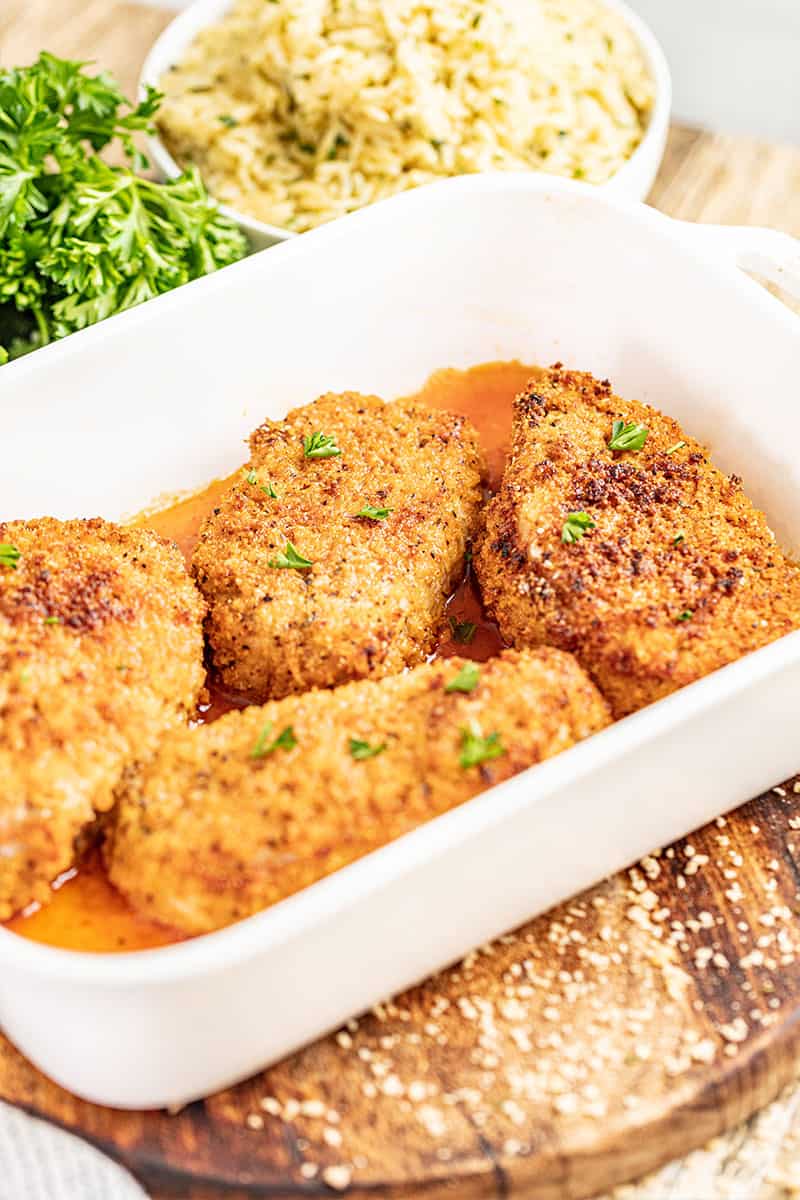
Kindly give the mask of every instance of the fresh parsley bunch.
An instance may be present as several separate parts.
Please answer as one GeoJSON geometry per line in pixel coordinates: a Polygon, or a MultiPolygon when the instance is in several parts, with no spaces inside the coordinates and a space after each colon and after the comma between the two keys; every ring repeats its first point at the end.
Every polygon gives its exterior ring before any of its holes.
{"type": "Polygon", "coordinates": [[[84,63],[65,61],[44,52],[32,66],[0,71],[0,363],[25,353],[243,257],[247,243],[235,224],[220,214],[193,167],[173,182],[156,183],[135,173],[148,165],[133,143],[133,133],[150,129],[162,96],[153,88],[135,108],[129,105],[109,75],[87,75],[84,63]],[[127,166],[111,166],[98,153],[116,140],[127,166]]]}

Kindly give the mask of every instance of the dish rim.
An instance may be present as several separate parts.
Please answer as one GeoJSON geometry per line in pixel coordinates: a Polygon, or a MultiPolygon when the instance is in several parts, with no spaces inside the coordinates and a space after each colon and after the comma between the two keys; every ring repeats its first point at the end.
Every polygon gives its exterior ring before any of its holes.
{"type": "MultiPolygon", "coordinates": [[[[633,32],[642,51],[654,85],[653,107],[642,140],[632,154],[605,184],[589,186],[616,191],[632,200],[644,200],[650,189],[664,156],[672,106],[672,78],[665,52],[650,26],[623,0],[599,0],[602,4],[619,14],[633,32]]],[[[142,98],[148,85],[158,88],[164,72],[170,69],[200,30],[217,20],[230,8],[235,0],[192,0],[159,34],[147,54],[139,75],[138,94],[142,98]]],[[[258,248],[297,238],[298,233],[260,220],[220,203],[220,211],[233,220],[247,233],[258,248]]],[[[148,150],[153,163],[164,178],[175,179],[182,171],[157,132],[147,139],[148,150]]],[[[563,178],[538,171],[530,172],[548,178],[563,178]]],[[[519,172],[497,172],[501,174],[515,174],[519,172]]]]}
{"type": "Polygon", "coordinates": [[[565,782],[565,775],[575,784],[625,751],[629,752],[673,728],[695,718],[772,675],[776,667],[800,661],[800,630],[796,630],[592,735],[550,759],[530,767],[283,900],[227,927],[163,947],[114,953],[70,950],[33,941],[0,925],[0,964],[13,958],[17,966],[32,974],[51,977],[55,968],[63,981],[123,988],[132,985],[153,987],[223,972],[292,939],[305,927],[312,927],[323,917],[329,919],[356,897],[363,903],[372,887],[384,881],[387,874],[402,875],[404,858],[411,859],[404,868],[409,871],[419,864],[421,850],[426,861],[435,858],[440,849],[451,848],[464,837],[475,834],[475,824],[497,824],[518,809],[542,801],[565,782]],[[532,796],[512,786],[534,773],[539,794],[532,796]]]}
{"type": "MultiPolygon", "coordinates": [[[[384,199],[268,248],[274,261],[290,253],[312,253],[326,241],[354,235],[357,223],[383,219],[381,215],[386,205],[425,205],[427,194],[433,189],[459,191],[526,191],[550,193],[549,200],[557,202],[560,195],[577,195],[607,207],[648,227],[656,235],[676,245],[750,304],[754,304],[796,335],[800,334],[800,316],[737,266],[734,246],[717,242],[717,234],[741,235],[743,245],[749,236],[765,233],[757,227],[705,225],[672,217],[649,205],[609,188],[535,172],[496,172],[448,177],[384,199]]],[[[93,340],[112,337],[121,327],[120,321],[133,325],[151,320],[168,306],[189,302],[190,298],[228,286],[237,274],[263,270],[262,250],[257,251],[210,274],[195,279],[125,311],[117,313],[5,364],[0,371],[0,396],[4,385],[13,385],[13,376],[41,368],[47,360],[89,351],[93,340]]],[[[769,229],[768,235],[782,236],[769,229]]],[[[785,235],[793,245],[796,241],[785,235]]]]}

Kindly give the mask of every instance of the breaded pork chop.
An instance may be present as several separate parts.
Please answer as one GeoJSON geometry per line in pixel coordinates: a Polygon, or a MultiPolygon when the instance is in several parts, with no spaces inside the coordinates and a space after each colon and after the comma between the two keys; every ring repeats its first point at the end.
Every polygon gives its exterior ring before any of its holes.
{"type": "Polygon", "coordinates": [[[6,918],[32,901],[48,901],[51,881],[72,864],[75,840],[98,813],[108,811],[123,770],[149,753],[165,727],[177,725],[193,709],[202,684],[202,600],[190,580],[178,550],[152,532],[119,527],[99,519],[64,521],[45,519],[0,523],[0,918],[6,918]]]}
{"type": "Polygon", "coordinates": [[[386,675],[423,661],[435,644],[444,609],[476,522],[481,498],[478,435],[464,419],[406,400],[386,404],[376,397],[347,393],[324,396],[277,422],[266,421],[251,437],[251,463],[203,527],[193,563],[194,574],[209,604],[207,630],[216,670],[225,684],[255,700],[280,697],[309,688],[386,675]]]}
{"type": "Polygon", "coordinates": [[[155,757],[129,783],[117,809],[105,853],[111,879],[136,908],[153,918],[191,935],[216,929],[249,915],[301,889],[493,785],[557,753],[610,723],[607,705],[572,657],[550,648],[532,652],[509,651],[481,666],[456,658],[423,665],[407,673],[377,681],[362,681],[230,713],[213,724],[167,735],[155,757]]]}
{"type": "Polygon", "coordinates": [[[800,626],[800,570],[781,553],[763,516],[742,493],[740,480],[714,468],[705,449],[682,431],[676,422],[644,404],[623,400],[591,376],[554,368],[515,399],[512,452],[499,494],[489,504],[475,563],[485,601],[506,640],[517,647],[551,644],[574,653],[602,690],[617,718],[632,712],[800,626]],[[641,430],[616,427],[616,443],[634,448],[610,449],[616,422],[647,427],[643,446],[641,430]]]}

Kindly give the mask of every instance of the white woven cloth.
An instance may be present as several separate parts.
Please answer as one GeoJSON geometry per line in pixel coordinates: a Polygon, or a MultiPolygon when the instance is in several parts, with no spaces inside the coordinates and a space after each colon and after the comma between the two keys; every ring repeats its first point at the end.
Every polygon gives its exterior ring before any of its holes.
{"type": "Polygon", "coordinates": [[[0,1200],[147,1200],[146,1194],[128,1173],[102,1154],[79,1139],[0,1102],[0,1200]]]}

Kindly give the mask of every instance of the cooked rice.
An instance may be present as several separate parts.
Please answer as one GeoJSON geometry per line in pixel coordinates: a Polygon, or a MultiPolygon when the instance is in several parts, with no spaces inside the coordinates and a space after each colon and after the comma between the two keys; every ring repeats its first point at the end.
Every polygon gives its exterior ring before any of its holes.
{"type": "Polygon", "coordinates": [[[532,169],[602,184],[617,171],[640,143],[652,103],[653,87],[636,40],[622,17],[598,0],[235,0],[226,17],[199,35],[182,62],[161,81],[167,95],[159,122],[163,139],[179,163],[196,162],[211,193],[235,209],[269,223],[299,232],[387,196],[445,176],[483,171],[532,169]]]}

